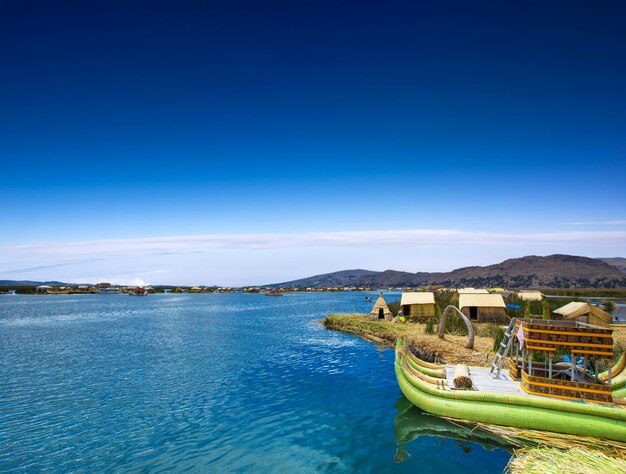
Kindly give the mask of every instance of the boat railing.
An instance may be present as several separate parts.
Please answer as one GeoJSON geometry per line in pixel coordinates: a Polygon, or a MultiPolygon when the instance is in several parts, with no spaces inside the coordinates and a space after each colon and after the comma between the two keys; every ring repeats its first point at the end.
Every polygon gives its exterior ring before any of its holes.
{"type": "MultiPolygon", "coordinates": [[[[563,375],[571,379],[572,373],[572,363],[562,363],[553,364],[551,369],[549,368],[532,366],[532,376],[539,374],[544,377],[552,379],[556,379],[558,376],[563,375]],[[566,368],[559,368],[559,364],[566,364],[566,368]]],[[[603,384],[597,378],[587,370],[577,366],[574,366],[574,380],[577,382],[603,384]]]]}
{"type": "Polygon", "coordinates": [[[521,386],[524,391],[530,394],[572,400],[585,400],[598,403],[612,403],[612,396],[611,387],[606,384],[585,382],[574,380],[557,379],[535,375],[529,375],[526,371],[522,370],[521,375],[521,386]]]}
{"type": "Polygon", "coordinates": [[[601,329],[605,329],[598,326],[593,325],[577,321],[571,320],[557,320],[551,319],[551,320],[528,318],[518,318],[518,323],[521,322],[540,326],[553,327],[561,327],[580,328],[601,329]]]}

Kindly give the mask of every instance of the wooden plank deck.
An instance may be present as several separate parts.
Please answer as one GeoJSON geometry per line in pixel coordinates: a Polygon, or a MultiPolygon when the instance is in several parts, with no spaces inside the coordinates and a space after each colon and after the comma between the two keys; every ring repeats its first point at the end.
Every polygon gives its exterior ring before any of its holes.
{"type": "MultiPolygon", "coordinates": [[[[493,379],[490,374],[490,368],[486,367],[469,367],[470,374],[474,387],[478,390],[488,392],[519,395],[528,397],[547,398],[545,397],[526,393],[521,387],[520,382],[511,379],[507,370],[503,369],[498,379],[493,379]]],[[[446,377],[450,388],[454,387],[453,379],[454,377],[454,365],[446,365],[445,369],[446,373],[446,377]]],[[[599,404],[589,400],[561,400],[570,403],[577,403],[581,402],[604,407],[608,404],[599,404]]],[[[626,406],[610,405],[618,409],[626,409],[626,406]]]]}
{"type": "MultiPolygon", "coordinates": [[[[511,379],[506,369],[502,371],[498,379],[491,378],[490,372],[490,368],[484,367],[470,367],[470,377],[475,388],[481,391],[508,394],[514,394],[524,396],[530,396],[521,387],[519,382],[511,379]]],[[[454,366],[450,365],[446,365],[446,377],[450,387],[454,386],[453,380],[454,376],[454,366]]]]}

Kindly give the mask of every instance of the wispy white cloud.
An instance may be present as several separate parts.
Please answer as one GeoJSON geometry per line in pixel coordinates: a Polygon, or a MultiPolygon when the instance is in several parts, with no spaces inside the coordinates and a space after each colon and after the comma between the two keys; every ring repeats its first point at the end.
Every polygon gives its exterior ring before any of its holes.
{"type": "MultiPolygon", "coordinates": [[[[70,265],[73,263],[59,263],[61,264],[42,265],[23,268],[17,268],[9,270],[4,270],[0,271],[0,275],[6,274],[19,273],[21,274],[24,273],[36,272],[44,270],[56,269],[70,265]]],[[[75,263],[81,263],[80,261],[75,263]]]]}
{"type": "Polygon", "coordinates": [[[492,264],[508,258],[532,254],[545,255],[556,253],[593,256],[626,254],[626,231],[614,229],[594,230],[573,230],[554,232],[474,232],[451,229],[411,229],[403,230],[369,231],[190,235],[81,241],[51,241],[0,245],[0,268],[3,274],[15,279],[54,279],[62,281],[83,282],[106,281],[129,284],[136,278],[149,283],[238,285],[285,281],[300,277],[348,268],[366,268],[376,270],[393,269],[409,271],[446,271],[463,266],[492,264]]]}
{"type": "Polygon", "coordinates": [[[566,225],[574,225],[572,226],[581,225],[610,225],[608,226],[615,225],[626,225],[626,220],[607,220],[605,221],[587,221],[567,222],[563,224],[566,225]]]}
{"type": "Polygon", "coordinates": [[[623,244],[626,240],[626,231],[583,231],[528,233],[473,232],[446,229],[414,229],[406,230],[288,233],[224,234],[194,235],[82,241],[56,241],[6,245],[0,246],[0,253],[10,257],[28,256],[30,261],[40,258],[59,260],[54,265],[68,264],[65,258],[104,258],[143,255],[166,255],[185,254],[224,249],[275,249],[314,248],[407,246],[484,245],[555,244],[561,243],[606,244],[623,244]]]}
{"type": "Polygon", "coordinates": [[[18,273],[22,274],[34,272],[39,272],[43,270],[47,270],[56,269],[69,266],[87,263],[92,262],[99,259],[83,259],[69,262],[62,263],[58,263],[47,265],[41,265],[28,267],[24,268],[20,268],[8,270],[4,269],[5,270],[0,271],[0,275],[5,274],[18,273]]]}

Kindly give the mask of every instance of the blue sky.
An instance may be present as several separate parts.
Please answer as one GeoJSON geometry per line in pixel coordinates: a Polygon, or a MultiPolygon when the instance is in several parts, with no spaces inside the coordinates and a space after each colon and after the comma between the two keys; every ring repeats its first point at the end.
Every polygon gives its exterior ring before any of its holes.
{"type": "Polygon", "coordinates": [[[6,0],[0,3],[0,58],[4,66],[0,81],[0,198],[3,205],[0,238],[0,279],[135,280],[158,283],[239,285],[277,281],[347,268],[441,271],[531,254],[568,253],[593,256],[626,255],[626,129],[626,6],[621,2],[331,2],[43,2],[6,0]]]}

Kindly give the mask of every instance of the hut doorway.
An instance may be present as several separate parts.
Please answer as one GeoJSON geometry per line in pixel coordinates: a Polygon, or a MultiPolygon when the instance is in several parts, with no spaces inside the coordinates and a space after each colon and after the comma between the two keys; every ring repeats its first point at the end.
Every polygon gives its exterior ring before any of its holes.
{"type": "Polygon", "coordinates": [[[478,318],[478,307],[472,306],[473,307],[469,307],[469,312],[470,320],[477,320],[478,318]]]}
{"type": "Polygon", "coordinates": [[[385,319],[384,312],[383,308],[379,308],[378,313],[378,319],[385,319]]]}

